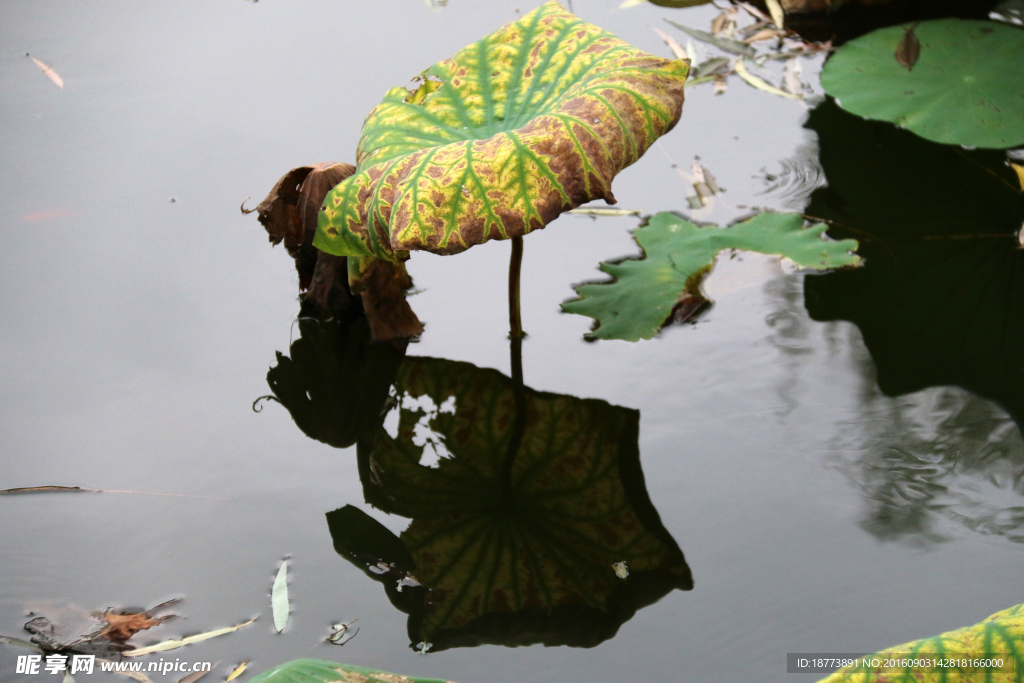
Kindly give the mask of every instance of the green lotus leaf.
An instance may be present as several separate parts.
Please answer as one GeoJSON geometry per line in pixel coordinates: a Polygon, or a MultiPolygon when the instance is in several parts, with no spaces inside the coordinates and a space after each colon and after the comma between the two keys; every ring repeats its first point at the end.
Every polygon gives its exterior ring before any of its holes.
{"type": "Polygon", "coordinates": [[[291,661],[268,670],[251,679],[251,683],[449,683],[439,679],[413,677],[393,674],[372,669],[322,660],[308,659],[299,659],[291,661]]]}
{"type": "Polygon", "coordinates": [[[859,246],[855,240],[836,242],[822,240],[825,225],[806,227],[800,214],[762,213],[746,221],[725,229],[714,226],[700,227],[672,213],[661,212],[633,232],[634,238],[645,254],[643,258],[601,263],[600,269],[615,278],[608,282],[583,284],[574,287],[580,298],[562,303],[563,311],[595,318],[598,326],[587,338],[636,340],[654,337],[680,304],[706,301],[700,290],[701,283],[713,266],[716,255],[723,249],[737,249],[784,256],[803,267],[820,270],[859,265],[862,260],[852,252],[859,246]]]}
{"type": "Polygon", "coordinates": [[[406,358],[395,381],[398,405],[395,425],[359,442],[359,469],[367,501],[386,512],[413,519],[400,539],[360,510],[347,506],[326,514],[336,551],[384,585],[391,603],[408,614],[411,644],[431,643],[431,652],[486,643],[514,646],[538,643],[590,648],[611,637],[638,610],[677,589],[690,590],[694,584],[682,552],[662,523],[648,496],[639,460],[639,412],[600,401],[540,392],[522,386],[497,371],[444,359],[406,358]],[[614,565],[625,561],[629,575],[620,578],[614,565]]]}
{"type": "Polygon", "coordinates": [[[840,100],[842,108],[864,117],[892,122],[932,141],[986,148],[1010,148],[1024,143],[1024,72],[1019,59],[1024,52],[1024,30],[1009,24],[974,20],[944,19],[919,23],[914,31],[921,47],[919,60],[909,70],[896,61],[895,54],[907,32],[900,26],[883,28],[851,41],[839,49],[825,65],[820,80],[825,91],[840,100]]]}
{"type": "Polygon", "coordinates": [[[563,212],[598,197],[614,204],[611,185],[616,173],[638,160],[651,144],[673,127],[680,117],[688,66],[684,61],[663,59],[644,53],[606,32],[575,17],[553,0],[421,73],[417,89],[392,88],[365,121],[357,152],[357,173],[332,189],[323,205],[313,246],[330,254],[403,260],[413,248],[451,255],[488,240],[521,236],[545,226],[563,212]]]}
{"type": "Polygon", "coordinates": [[[819,683],[891,683],[897,681],[918,681],[940,683],[1019,683],[1024,680],[1024,605],[1018,605],[994,614],[978,624],[887,649],[858,660],[858,664],[839,670],[819,683]],[[909,660],[912,664],[915,659],[939,664],[932,666],[902,666],[902,660],[909,660]],[[993,666],[984,665],[991,659],[995,661],[993,666]],[[870,660],[878,660],[879,666],[873,666],[870,660]],[[887,662],[901,665],[888,667],[887,662]]]}

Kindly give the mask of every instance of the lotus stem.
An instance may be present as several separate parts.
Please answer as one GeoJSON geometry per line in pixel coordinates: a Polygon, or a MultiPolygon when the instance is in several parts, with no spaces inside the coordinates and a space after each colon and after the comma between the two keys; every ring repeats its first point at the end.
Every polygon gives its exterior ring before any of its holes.
{"type": "Polygon", "coordinates": [[[512,238],[512,249],[509,272],[509,304],[510,338],[520,340],[525,336],[522,329],[520,310],[520,275],[523,251],[522,236],[512,238]]]}
{"type": "Polygon", "coordinates": [[[501,472],[502,497],[506,505],[513,504],[513,492],[511,476],[514,462],[521,445],[527,420],[527,399],[523,376],[522,353],[522,342],[525,335],[522,330],[520,311],[520,275],[523,249],[522,244],[522,237],[513,237],[512,242],[512,250],[509,273],[509,299],[511,375],[512,376],[515,407],[515,418],[501,472]]]}

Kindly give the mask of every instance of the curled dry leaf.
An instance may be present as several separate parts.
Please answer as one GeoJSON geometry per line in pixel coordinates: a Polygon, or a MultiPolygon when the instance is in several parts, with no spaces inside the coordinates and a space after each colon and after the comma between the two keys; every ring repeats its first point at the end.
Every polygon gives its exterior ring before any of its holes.
{"type": "MultiPolygon", "coordinates": [[[[324,198],[331,189],[354,172],[354,167],[348,164],[333,162],[326,162],[292,169],[282,177],[256,209],[260,221],[267,231],[272,244],[277,245],[283,241],[287,250],[294,258],[298,249],[311,241],[316,228],[317,214],[324,198]]],[[[250,212],[243,208],[243,213],[250,212]]]]}
{"type": "MultiPolygon", "coordinates": [[[[306,290],[300,315],[322,318],[352,310],[347,259],[316,250],[312,245],[320,209],[324,199],[333,188],[356,171],[350,164],[327,162],[292,169],[282,177],[265,199],[258,205],[259,219],[266,229],[272,244],[284,243],[289,253],[295,260],[302,290],[306,290]]],[[[389,341],[398,337],[416,336],[422,333],[423,327],[401,293],[411,287],[411,280],[401,263],[378,267],[374,271],[375,277],[361,288],[363,308],[370,320],[373,337],[376,341],[389,341]],[[374,283],[386,287],[380,291],[372,289],[374,283]]]]}
{"type": "Polygon", "coordinates": [[[127,613],[120,613],[108,610],[103,613],[101,618],[108,624],[100,633],[98,637],[103,637],[116,642],[124,642],[140,631],[148,629],[175,617],[175,615],[168,615],[160,617],[154,617],[151,613],[170,604],[165,603],[145,612],[127,613]]]}
{"type": "MultiPolygon", "coordinates": [[[[317,260],[317,252],[311,245],[316,228],[317,216],[325,196],[332,188],[354,172],[354,167],[346,163],[326,162],[292,169],[281,178],[268,195],[255,209],[273,245],[283,242],[289,253],[295,260],[300,282],[300,289],[306,290],[309,286],[317,260]]],[[[242,212],[249,213],[253,210],[245,210],[243,201],[242,212]]]]}

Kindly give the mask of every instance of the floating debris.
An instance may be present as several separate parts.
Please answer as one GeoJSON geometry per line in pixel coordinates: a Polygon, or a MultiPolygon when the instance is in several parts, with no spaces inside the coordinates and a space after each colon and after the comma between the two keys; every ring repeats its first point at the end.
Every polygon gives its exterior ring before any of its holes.
{"type": "Polygon", "coordinates": [[[287,584],[287,558],[282,563],[277,574],[272,588],[271,599],[274,624],[278,633],[283,631],[287,623],[290,609],[287,584]]]}

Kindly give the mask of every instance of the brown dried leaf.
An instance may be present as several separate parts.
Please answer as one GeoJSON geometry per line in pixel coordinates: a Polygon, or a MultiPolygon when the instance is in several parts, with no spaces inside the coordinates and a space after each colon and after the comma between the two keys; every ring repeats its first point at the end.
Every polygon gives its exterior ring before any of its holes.
{"type": "Polygon", "coordinates": [[[920,58],[921,44],[914,32],[917,24],[915,24],[905,29],[905,34],[898,45],[894,55],[897,62],[906,69],[911,70],[920,58]]]}
{"type": "Polygon", "coordinates": [[[33,634],[32,640],[46,652],[61,652],[65,651],[104,656],[116,655],[130,646],[124,643],[136,633],[168,620],[174,616],[154,617],[156,612],[176,602],[171,600],[145,611],[131,612],[108,610],[101,612],[88,613],[72,605],[56,603],[46,603],[32,607],[32,611],[40,615],[27,622],[23,628],[33,634]]]}
{"type": "Polygon", "coordinates": [[[290,170],[278,182],[267,196],[257,207],[260,221],[268,232],[270,240],[274,245],[284,242],[286,248],[294,257],[299,248],[311,242],[316,229],[317,215],[324,198],[333,187],[354,173],[355,168],[348,164],[333,162],[323,162],[290,170]]]}
{"type": "MultiPolygon", "coordinates": [[[[288,252],[295,260],[300,282],[300,289],[305,290],[310,286],[317,260],[317,251],[311,245],[316,230],[319,210],[327,193],[335,186],[355,172],[355,168],[349,164],[333,162],[326,162],[292,169],[281,178],[268,195],[257,207],[259,219],[267,231],[272,244],[276,245],[283,241],[288,252]]],[[[245,210],[243,201],[242,212],[249,213],[253,210],[245,210]]]]}
{"type": "Polygon", "coordinates": [[[313,166],[304,166],[290,170],[280,179],[267,196],[257,207],[259,221],[267,231],[271,243],[275,246],[283,241],[287,250],[291,253],[302,245],[304,240],[304,232],[298,206],[300,192],[302,184],[313,169],[313,166]]]}
{"type": "Polygon", "coordinates": [[[745,38],[743,42],[750,44],[764,40],[773,39],[786,35],[777,29],[763,29],[749,37],[745,38]]]}
{"type": "Polygon", "coordinates": [[[366,316],[369,323],[373,340],[377,342],[384,342],[417,336],[423,333],[424,327],[407,302],[404,292],[412,287],[412,281],[403,262],[391,262],[369,257],[349,257],[349,282],[352,293],[361,295],[366,316]]]}
{"type": "Polygon", "coordinates": [[[711,34],[717,37],[721,36],[724,32],[730,17],[728,12],[723,12],[714,18],[711,24],[711,34]]]}
{"type": "Polygon", "coordinates": [[[108,610],[102,614],[101,618],[107,622],[107,626],[98,634],[96,638],[105,638],[114,642],[124,642],[140,631],[145,630],[171,619],[173,615],[153,618],[149,611],[130,613],[118,613],[108,610]]]}

